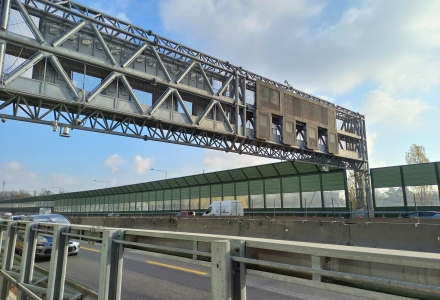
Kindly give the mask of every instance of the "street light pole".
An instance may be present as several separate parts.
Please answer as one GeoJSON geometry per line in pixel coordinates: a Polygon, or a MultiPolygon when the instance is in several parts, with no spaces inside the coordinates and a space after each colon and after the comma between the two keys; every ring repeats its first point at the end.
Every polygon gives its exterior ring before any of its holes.
{"type": "Polygon", "coordinates": [[[108,186],[108,181],[105,181],[95,180],[93,181],[99,182],[106,183],[106,189],[108,186]]]}
{"type": "Polygon", "coordinates": [[[151,168],[150,170],[161,172],[165,173],[165,179],[167,179],[167,170],[160,170],[151,168]]]}

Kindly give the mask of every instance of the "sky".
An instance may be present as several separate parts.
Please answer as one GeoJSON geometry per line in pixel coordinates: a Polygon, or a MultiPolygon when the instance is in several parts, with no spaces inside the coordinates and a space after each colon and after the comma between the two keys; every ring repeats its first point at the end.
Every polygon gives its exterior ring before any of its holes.
{"type": "MultiPolygon", "coordinates": [[[[118,0],[114,1],[102,0],[77,0],[82,3],[203,52],[279,82],[287,80],[293,87],[365,115],[370,168],[405,164],[405,154],[412,144],[423,145],[430,161],[440,161],[439,106],[440,78],[440,1],[382,0],[349,1],[339,0],[241,0],[118,0]]],[[[48,126],[9,120],[0,124],[0,180],[6,190],[25,190],[31,192],[46,189],[56,193],[61,191],[70,192],[131,184],[168,178],[274,162],[270,159],[196,148],[77,130],[71,131],[71,138],[61,138],[48,126]]]]}

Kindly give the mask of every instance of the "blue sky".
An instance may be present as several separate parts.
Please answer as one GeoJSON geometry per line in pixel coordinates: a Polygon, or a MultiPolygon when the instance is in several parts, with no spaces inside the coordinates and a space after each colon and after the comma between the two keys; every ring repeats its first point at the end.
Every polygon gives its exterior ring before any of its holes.
{"type": "MultiPolygon", "coordinates": [[[[292,86],[363,114],[366,118],[370,161],[370,167],[390,166],[404,164],[405,153],[413,143],[423,145],[431,161],[440,161],[439,115],[440,68],[440,1],[368,1],[242,0],[172,0],[152,1],[120,0],[108,2],[104,0],[90,1],[77,1],[214,56],[254,72],[281,82],[287,79],[292,86]]],[[[1,149],[0,154],[0,181],[6,181],[5,190],[25,189],[29,191],[49,189],[56,194],[61,186],[66,191],[73,191],[102,188],[106,185],[95,180],[107,181],[110,187],[165,178],[165,173],[149,170],[153,168],[168,171],[168,177],[173,177],[271,162],[267,159],[188,147],[75,130],[69,139],[60,138],[47,126],[9,120],[0,124],[1,149]]]]}

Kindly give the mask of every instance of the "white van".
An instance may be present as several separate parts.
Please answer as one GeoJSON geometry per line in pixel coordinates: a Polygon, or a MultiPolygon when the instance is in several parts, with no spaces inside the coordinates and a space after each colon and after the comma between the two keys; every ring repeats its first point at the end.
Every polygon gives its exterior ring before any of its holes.
{"type": "Polygon", "coordinates": [[[204,213],[203,216],[244,216],[244,212],[242,203],[240,201],[236,200],[226,200],[222,201],[216,201],[212,203],[204,213]]]}

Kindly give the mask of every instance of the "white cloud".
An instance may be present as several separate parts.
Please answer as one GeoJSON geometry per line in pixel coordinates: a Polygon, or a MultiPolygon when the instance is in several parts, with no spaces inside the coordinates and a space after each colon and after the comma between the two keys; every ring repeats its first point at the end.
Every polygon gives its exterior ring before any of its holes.
{"type": "Polygon", "coordinates": [[[211,150],[205,150],[204,155],[203,164],[205,172],[212,172],[220,170],[232,169],[237,168],[258,165],[273,163],[279,161],[277,160],[254,156],[248,155],[241,155],[233,153],[228,153],[219,151],[211,150]]]}
{"type": "Polygon", "coordinates": [[[154,161],[154,158],[152,157],[146,157],[144,158],[138,155],[136,155],[134,161],[134,169],[136,170],[137,174],[145,174],[151,167],[154,161]]]}
{"type": "Polygon", "coordinates": [[[188,1],[168,0],[160,2],[161,15],[166,29],[178,34],[189,46],[193,42],[197,42],[203,51],[262,75],[283,82],[286,78],[294,88],[309,91],[332,91],[336,93],[346,93],[362,83],[373,81],[384,88],[388,87],[393,89],[408,88],[425,89],[440,84],[440,58],[437,53],[440,42],[440,6],[438,1],[369,1],[349,2],[343,12],[338,15],[331,5],[323,6],[323,1],[263,1],[194,0],[188,1]]]}
{"type": "Polygon", "coordinates": [[[92,1],[94,2],[90,5],[97,10],[105,13],[111,16],[131,23],[131,22],[127,14],[130,9],[130,5],[131,6],[131,10],[134,5],[132,1],[128,0],[113,0],[111,5],[107,4],[110,2],[101,0],[99,1],[92,1]]]}
{"type": "Polygon", "coordinates": [[[62,187],[71,186],[76,184],[76,178],[67,174],[61,173],[52,173],[52,175],[51,176],[56,185],[62,187]]]}
{"type": "Polygon", "coordinates": [[[8,171],[12,171],[14,172],[18,171],[22,169],[22,165],[17,162],[13,161],[14,162],[9,162],[11,163],[6,164],[6,168],[8,171]]]}
{"type": "Polygon", "coordinates": [[[374,90],[368,94],[363,110],[365,113],[366,119],[369,124],[376,123],[380,123],[408,128],[417,124],[421,114],[430,109],[430,106],[424,101],[420,99],[396,99],[389,93],[379,90],[374,90]]]}
{"type": "Polygon", "coordinates": [[[118,170],[119,166],[120,166],[125,163],[125,161],[122,157],[117,154],[115,154],[110,156],[104,161],[104,165],[105,165],[111,168],[111,172],[114,173],[118,170]]]}
{"type": "Polygon", "coordinates": [[[5,181],[5,190],[16,190],[23,189],[25,190],[37,188],[41,185],[42,181],[40,177],[36,174],[28,169],[23,165],[15,161],[9,162],[4,164],[0,163],[0,178],[2,179],[1,184],[5,181]]]}
{"type": "Polygon", "coordinates": [[[367,133],[367,148],[368,154],[372,154],[373,153],[375,149],[374,148],[375,139],[376,139],[378,134],[375,132],[371,132],[373,133],[367,133]]]}
{"type": "Polygon", "coordinates": [[[113,186],[117,186],[118,182],[117,178],[112,178],[111,185],[111,186],[115,187],[113,186]]]}

